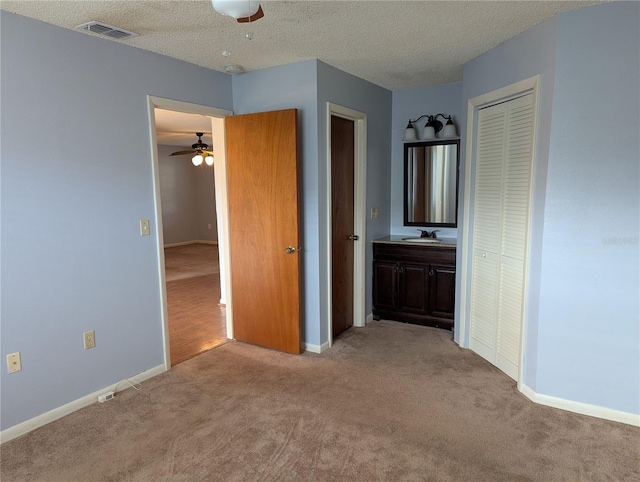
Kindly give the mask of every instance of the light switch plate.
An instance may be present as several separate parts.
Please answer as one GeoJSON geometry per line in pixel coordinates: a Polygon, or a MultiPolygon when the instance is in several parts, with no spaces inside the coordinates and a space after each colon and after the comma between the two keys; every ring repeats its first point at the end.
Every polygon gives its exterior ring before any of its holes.
{"type": "Polygon", "coordinates": [[[150,229],[149,220],[147,219],[142,219],[144,220],[140,220],[140,235],[142,236],[146,236],[150,235],[150,229]]]}

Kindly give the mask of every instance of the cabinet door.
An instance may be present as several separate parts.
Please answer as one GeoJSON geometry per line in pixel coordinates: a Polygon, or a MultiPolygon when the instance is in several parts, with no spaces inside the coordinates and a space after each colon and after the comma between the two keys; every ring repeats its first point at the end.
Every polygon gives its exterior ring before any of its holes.
{"type": "Polygon", "coordinates": [[[395,311],[397,308],[397,293],[398,263],[387,261],[374,261],[373,266],[373,298],[374,310],[390,310],[395,311]]]}
{"type": "Polygon", "coordinates": [[[399,308],[402,312],[416,314],[427,314],[428,300],[428,265],[420,264],[400,264],[400,273],[399,300],[399,308]]]}
{"type": "Polygon", "coordinates": [[[431,265],[429,272],[429,299],[428,314],[435,317],[451,319],[454,319],[455,295],[455,267],[438,265],[431,265]]]}

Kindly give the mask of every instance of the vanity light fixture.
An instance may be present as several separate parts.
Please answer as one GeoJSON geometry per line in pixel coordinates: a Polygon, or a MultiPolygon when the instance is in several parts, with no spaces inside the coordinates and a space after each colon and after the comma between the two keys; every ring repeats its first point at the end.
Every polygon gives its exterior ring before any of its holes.
{"type": "Polygon", "coordinates": [[[436,138],[436,134],[442,130],[443,130],[442,137],[457,137],[456,129],[453,123],[451,115],[439,114],[433,115],[423,115],[414,120],[410,119],[404,133],[403,141],[410,142],[420,140],[431,140],[436,138]],[[422,135],[418,140],[416,129],[413,124],[426,117],[427,121],[422,131],[422,135]],[[447,121],[445,127],[437,118],[441,117],[447,121]]]}

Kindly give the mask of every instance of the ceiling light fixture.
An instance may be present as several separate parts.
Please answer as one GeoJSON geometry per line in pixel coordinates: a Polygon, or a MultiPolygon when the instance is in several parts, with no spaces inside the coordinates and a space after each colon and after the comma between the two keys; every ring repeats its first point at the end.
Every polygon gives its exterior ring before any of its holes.
{"type": "Polygon", "coordinates": [[[436,138],[436,134],[442,130],[442,137],[456,137],[457,135],[456,129],[451,115],[439,114],[434,115],[423,115],[414,120],[410,119],[404,133],[403,141],[408,142],[422,140],[431,140],[436,138]],[[414,124],[426,117],[427,121],[422,132],[422,136],[418,139],[414,124]],[[447,120],[446,125],[444,125],[436,118],[441,117],[447,120]]]}
{"type": "Polygon", "coordinates": [[[212,0],[212,5],[215,10],[222,15],[231,17],[235,19],[250,18],[256,14],[260,8],[260,2],[253,0],[212,0]]]}

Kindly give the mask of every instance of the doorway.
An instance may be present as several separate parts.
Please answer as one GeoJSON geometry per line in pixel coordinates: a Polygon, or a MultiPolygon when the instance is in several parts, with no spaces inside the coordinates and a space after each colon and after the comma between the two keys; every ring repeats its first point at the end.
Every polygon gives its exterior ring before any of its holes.
{"type": "Polygon", "coordinates": [[[328,225],[327,254],[327,282],[328,343],[319,349],[331,347],[334,335],[352,325],[357,327],[365,325],[365,254],[366,232],[366,159],[367,117],[364,113],[329,102],[327,106],[327,183],[328,187],[327,206],[328,225]],[[345,174],[349,178],[346,192],[335,178],[343,175],[338,170],[334,172],[333,167],[344,166],[344,160],[336,159],[335,164],[333,157],[340,149],[334,152],[333,142],[337,142],[353,152],[348,154],[350,174],[345,174]],[[343,250],[334,251],[334,237],[345,237],[345,241],[337,239],[338,244],[350,245],[349,254],[344,258],[343,250]],[[334,234],[334,217],[337,215],[343,218],[341,223],[344,234],[334,234]],[[348,215],[343,217],[345,206],[342,202],[346,196],[352,199],[347,208],[348,215]],[[334,130],[343,132],[334,138],[334,130]],[[340,192],[334,201],[335,188],[340,192]],[[346,266],[338,263],[348,259],[346,266]],[[341,209],[334,205],[341,202],[341,209]]]}
{"type": "MultiPolygon", "coordinates": [[[[224,117],[232,114],[230,111],[160,98],[148,96],[148,106],[153,163],[156,222],[154,224],[159,256],[159,274],[164,342],[164,363],[166,371],[184,355],[171,346],[170,340],[175,331],[169,324],[169,301],[174,295],[183,300],[182,307],[178,305],[171,307],[183,312],[188,305],[187,313],[181,315],[197,325],[199,316],[197,312],[210,312],[216,307],[219,311],[218,316],[222,315],[218,302],[224,306],[229,293],[229,279],[228,227],[227,212],[224,131],[224,117]],[[205,277],[212,273],[194,273],[189,261],[198,256],[197,249],[190,253],[176,253],[178,258],[182,257],[182,269],[189,279],[183,282],[175,279],[167,279],[167,263],[175,261],[165,256],[165,241],[160,190],[161,186],[159,160],[158,138],[156,128],[155,109],[162,109],[187,114],[197,114],[210,118],[212,137],[211,142],[216,159],[213,168],[213,177],[215,186],[216,220],[218,231],[218,243],[216,253],[209,253],[204,256],[218,256],[216,263],[219,267],[219,276],[205,277]],[[215,285],[215,278],[219,279],[218,286],[215,285]],[[205,276],[190,276],[192,274],[205,276]]],[[[232,310],[229,305],[224,308],[226,338],[233,338],[233,325],[232,310]]],[[[169,274],[172,278],[176,274],[169,265],[169,274]]],[[[198,330],[195,325],[185,329],[198,330]]],[[[206,343],[200,349],[208,349],[206,343]]],[[[201,271],[203,266],[194,269],[201,271]]],[[[204,250],[212,248],[204,246],[204,250]]]]}
{"type": "Polygon", "coordinates": [[[353,325],[353,301],[354,275],[353,271],[354,249],[354,243],[360,241],[359,236],[354,233],[354,150],[355,124],[353,120],[331,115],[331,165],[332,267],[332,334],[334,338],[353,325]]]}

